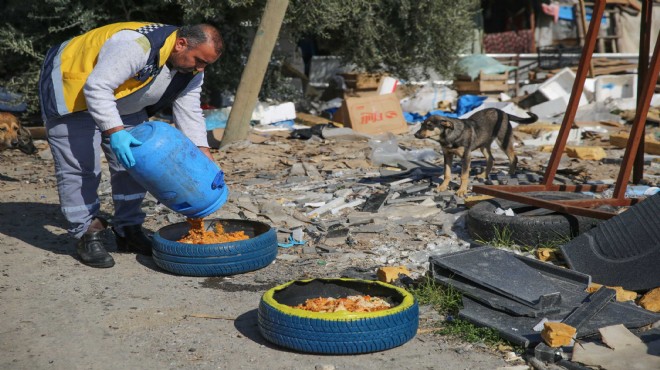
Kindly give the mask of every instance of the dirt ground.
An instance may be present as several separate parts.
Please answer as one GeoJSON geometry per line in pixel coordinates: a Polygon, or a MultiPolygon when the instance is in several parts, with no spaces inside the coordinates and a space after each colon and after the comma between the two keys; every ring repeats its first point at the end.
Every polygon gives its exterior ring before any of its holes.
{"type": "MultiPolygon", "coordinates": [[[[258,332],[256,310],[261,296],[268,288],[295,278],[338,275],[328,257],[327,264],[290,263],[280,259],[264,269],[229,278],[201,278],[177,276],[159,269],[150,257],[115,253],[112,236],[105,236],[117,265],[109,269],[94,269],[81,264],[76,257],[74,243],[65,233],[65,222],[60,212],[49,150],[44,142],[37,142],[41,152],[31,157],[16,151],[0,152],[0,369],[266,369],[316,369],[329,364],[338,369],[493,369],[507,365],[501,354],[479,345],[472,345],[430,334],[420,334],[403,346],[382,352],[355,356],[323,356],[291,352],[266,342],[258,332]]],[[[239,150],[241,157],[254,159],[268,149],[272,156],[283,155],[275,146],[251,145],[239,150]]],[[[216,152],[220,164],[224,166],[235,193],[241,191],[240,178],[230,176],[239,159],[230,160],[216,152]]],[[[167,218],[149,217],[144,226],[153,231],[170,223],[167,218]]],[[[102,194],[103,210],[108,213],[112,206],[108,194],[102,194]]],[[[420,329],[426,326],[423,314],[420,329]]]]}
{"type": "MultiPolygon", "coordinates": [[[[112,235],[104,236],[117,265],[110,269],[93,269],[78,262],[73,241],[65,233],[65,221],[59,210],[52,160],[46,142],[40,141],[37,155],[28,156],[16,151],[0,152],[0,369],[241,369],[322,369],[491,369],[518,364],[504,361],[504,354],[482,345],[473,345],[426,332],[438,314],[422,306],[419,335],[403,346],[378,353],[354,356],[324,356],[296,353],[267,343],[258,332],[256,311],[261,295],[269,288],[293,279],[317,277],[337,277],[348,268],[360,268],[367,272],[385,264],[398,264],[401,258],[423,252],[430,245],[456,249],[470,245],[460,227],[451,227],[450,236],[446,236],[447,229],[433,222],[433,218],[447,220],[447,215],[438,214],[420,223],[414,211],[383,232],[356,234],[346,243],[329,246],[311,239],[308,248],[281,249],[275,262],[262,270],[229,277],[198,278],[173,275],[158,268],[150,257],[116,253],[112,235]],[[386,250],[404,251],[392,258],[381,255],[386,250]]],[[[362,141],[331,142],[317,139],[295,140],[276,135],[251,144],[238,145],[214,155],[225,172],[232,194],[228,204],[212,216],[220,218],[255,217],[282,228],[311,224],[288,206],[293,200],[292,189],[305,187],[309,176],[328,187],[339,189],[349,182],[380,170],[369,161],[370,147],[362,141]],[[307,172],[304,180],[294,174],[293,167],[302,162],[313,164],[319,174],[307,172]]],[[[609,163],[563,159],[557,178],[584,181],[615,180],[622,151],[608,149],[609,163]]],[[[144,227],[152,231],[184,219],[155,203],[152,198],[144,202],[148,217],[144,227]]],[[[523,172],[541,175],[550,154],[526,147],[517,149],[523,172]]],[[[106,173],[100,188],[102,210],[107,217],[113,214],[106,173]]],[[[428,147],[429,143],[416,140],[407,135],[399,139],[410,149],[428,147]]],[[[658,165],[651,170],[651,184],[659,177],[658,165]]],[[[506,163],[498,159],[496,168],[506,168],[506,163]]],[[[312,185],[305,194],[316,193],[312,185]]],[[[477,156],[474,167],[482,165],[477,156]]]]}

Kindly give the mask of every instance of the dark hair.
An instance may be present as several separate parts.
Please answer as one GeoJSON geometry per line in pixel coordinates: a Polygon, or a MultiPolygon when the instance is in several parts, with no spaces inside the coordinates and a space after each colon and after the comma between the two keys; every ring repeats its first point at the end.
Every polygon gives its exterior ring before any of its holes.
{"type": "Polygon", "coordinates": [[[223,49],[223,41],[219,31],[215,26],[205,23],[200,24],[183,26],[177,30],[177,37],[181,37],[186,39],[190,47],[193,48],[199,45],[210,41],[218,54],[221,54],[223,49]]]}

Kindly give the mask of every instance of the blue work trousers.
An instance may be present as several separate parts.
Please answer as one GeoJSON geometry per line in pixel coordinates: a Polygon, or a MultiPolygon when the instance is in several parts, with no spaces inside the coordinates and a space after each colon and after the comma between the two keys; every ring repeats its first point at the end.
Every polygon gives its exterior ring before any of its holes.
{"type": "MultiPolygon", "coordinates": [[[[80,239],[100,210],[100,202],[97,192],[101,179],[101,149],[105,155],[109,167],[114,213],[111,222],[114,227],[143,224],[145,216],[141,204],[146,194],[145,189],[135,181],[118,161],[111,149],[108,138],[102,138],[100,130],[88,112],[77,112],[46,122],[47,137],[53,156],[61,209],[69,224],[67,231],[73,237],[80,239]]],[[[142,111],[131,115],[122,116],[123,124],[127,129],[148,120],[146,112],[142,111]]]]}

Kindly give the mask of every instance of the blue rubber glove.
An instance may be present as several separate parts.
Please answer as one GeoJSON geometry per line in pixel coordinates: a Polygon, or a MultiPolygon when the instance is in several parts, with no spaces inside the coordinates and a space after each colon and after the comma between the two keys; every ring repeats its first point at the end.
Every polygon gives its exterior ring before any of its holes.
{"type": "Polygon", "coordinates": [[[122,165],[127,169],[133,167],[136,163],[130,148],[132,146],[138,146],[143,143],[141,142],[131,135],[128,131],[124,130],[120,130],[110,135],[110,144],[111,148],[115,154],[122,165]]]}

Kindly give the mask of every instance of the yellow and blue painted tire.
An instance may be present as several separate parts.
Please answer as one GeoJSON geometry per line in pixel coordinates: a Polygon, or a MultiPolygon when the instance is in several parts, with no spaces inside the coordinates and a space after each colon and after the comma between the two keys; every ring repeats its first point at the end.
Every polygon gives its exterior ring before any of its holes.
{"type": "Polygon", "coordinates": [[[380,351],[400,346],[414,337],[418,328],[419,316],[418,304],[410,293],[403,289],[377,281],[350,279],[311,279],[293,281],[270,289],[262,297],[258,311],[258,323],[261,334],[269,341],[280,346],[303,352],[329,354],[356,354],[380,351]],[[364,313],[359,313],[343,311],[334,313],[318,313],[292,307],[304,303],[306,299],[322,297],[345,297],[350,295],[366,295],[383,297],[393,302],[393,306],[386,310],[364,313]]]}

